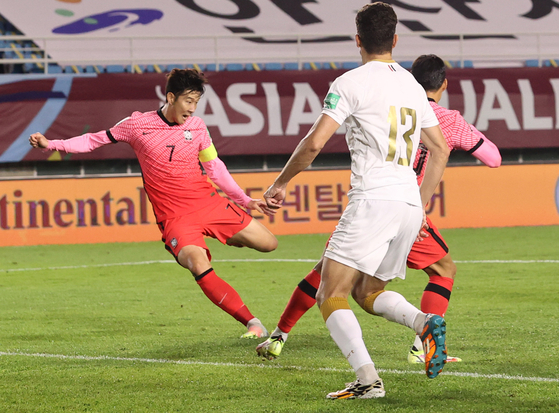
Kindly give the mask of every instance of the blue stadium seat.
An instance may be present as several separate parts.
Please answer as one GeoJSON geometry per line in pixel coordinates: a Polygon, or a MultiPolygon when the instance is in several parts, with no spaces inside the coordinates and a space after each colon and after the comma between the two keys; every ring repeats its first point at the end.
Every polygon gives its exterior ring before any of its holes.
{"type": "Polygon", "coordinates": [[[322,68],[325,69],[339,69],[341,65],[339,63],[333,62],[326,62],[322,63],[322,68]]]}
{"type": "Polygon", "coordinates": [[[52,64],[52,63],[48,65],[48,73],[51,74],[58,74],[63,73],[63,71],[62,67],[57,64],[52,64]]]}
{"type": "Polygon", "coordinates": [[[17,56],[13,50],[8,50],[4,52],[4,57],[7,59],[13,59],[17,58],[17,56]]]}
{"type": "Polygon", "coordinates": [[[260,71],[264,69],[264,65],[262,64],[254,63],[250,63],[245,66],[245,70],[250,71],[260,71]]]}
{"type": "Polygon", "coordinates": [[[281,63],[265,63],[264,65],[264,69],[267,70],[283,70],[283,64],[281,63]]]}
{"type": "Polygon", "coordinates": [[[411,69],[413,62],[414,61],[401,61],[397,63],[401,64],[399,65],[406,69],[411,69]]]}
{"type": "Polygon", "coordinates": [[[288,63],[284,63],[283,68],[286,70],[299,70],[299,64],[296,62],[286,62],[288,63]]]}
{"type": "Polygon", "coordinates": [[[208,64],[206,67],[206,71],[218,71],[216,70],[222,71],[224,70],[224,66],[221,64],[220,63],[217,67],[216,64],[208,64]]]}
{"type": "Polygon", "coordinates": [[[230,63],[226,65],[225,68],[228,71],[241,71],[245,69],[245,67],[243,64],[239,63],[230,63]]]}
{"type": "Polygon", "coordinates": [[[101,73],[104,71],[103,67],[95,65],[87,65],[81,67],[83,72],[88,73],[101,73]]]}
{"type": "Polygon", "coordinates": [[[152,73],[156,72],[154,65],[142,65],[142,72],[145,73],[152,73]]]}
{"type": "Polygon", "coordinates": [[[359,67],[360,64],[357,62],[342,62],[342,68],[345,69],[353,69],[359,67]]]}
{"type": "Polygon", "coordinates": [[[193,68],[201,72],[204,72],[202,71],[206,70],[206,65],[202,64],[189,64],[188,63],[187,68],[193,68]]]}
{"type": "Polygon", "coordinates": [[[126,72],[125,67],[121,65],[107,65],[105,68],[107,73],[122,73],[126,72]]]}
{"type": "Polygon", "coordinates": [[[165,71],[170,72],[174,69],[185,69],[186,65],[182,64],[167,64],[166,67],[165,71]]]}
{"type": "Polygon", "coordinates": [[[453,61],[448,61],[448,65],[449,63],[452,68],[473,68],[473,62],[470,60],[464,60],[463,62],[459,60],[455,60],[453,61]]]}

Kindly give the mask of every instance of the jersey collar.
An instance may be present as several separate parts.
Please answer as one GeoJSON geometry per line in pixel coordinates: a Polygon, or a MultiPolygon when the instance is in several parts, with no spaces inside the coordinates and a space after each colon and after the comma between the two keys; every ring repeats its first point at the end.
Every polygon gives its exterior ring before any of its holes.
{"type": "Polygon", "coordinates": [[[163,115],[162,110],[163,107],[162,107],[157,110],[157,113],[159,116],[166,124],[170,126],[174,126],[179,125],[175,122],[169,122],[165,116],[163,115]]]}
{"type": "Polygon", "coordinates": [[[433,98],[429,97],[428,96],[428,101],[433,102],[435,102],[436,104],[436,102],[433,98]]]}

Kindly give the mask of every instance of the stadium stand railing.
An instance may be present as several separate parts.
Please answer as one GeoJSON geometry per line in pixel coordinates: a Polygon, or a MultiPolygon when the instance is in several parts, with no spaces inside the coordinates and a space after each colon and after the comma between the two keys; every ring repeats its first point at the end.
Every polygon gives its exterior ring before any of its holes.
{"type": "MultiPolygon", "coordinates": [[[[144,41],[169,39],[161,36],[141,37],[108,37],[80,36],[80,41],[91,41],[122,42],[118,55],[131,57],[120,57],[112,59],[70,60],[53,59],[52,55],[61,50],[65,41],[71,42],[76,40],[53,36],[47,37],[26,37],[0,15],[0,73],[46,73],[50,74],[67,73],[141,73],[166,72],[176,68],[193,67],[202,71],[279,70],[309,70],[352,69],[359,65],[355,55],[348,47],[348,56],[316,56],[312,58],[306,56],[300,46],[310,34],[288,34],[296,40],[296,47],[286,55],[274,57],[270,56],[261,61],[251,62],[252,58],[240,54],[232,58],[222,58],[223,52],[219,45],[221,41],[250,37],[252,34],[209,36],[175,36],[172,40],[213,40],[214,49],[204,50],[204,57],[197,57],[193,54],[183,61],[171,58],[167,59],[134,58],[142,49],[144,41]]],[[[459,38],[455,51],[444,55],[448,68],[500,67],[498,66],[557,67],[559,60],[558,53],[544,53],[540,50],[551,50],[543,47],[541,37],[546,37],[549,44],[550,38],[555,39],[559,45],[559,33],[533,33],[521,35],[533,38],[533,53],[501,56],[464,54],[463,49],[464,34],[453,34],[459,38]]],[[[415,56],[405,56],[395,53],[395,58],[403,66],[409,69],[415,56]]],[[[426,33],[417,32],[400,34],[400,37],[421,36],[426,33]]]]}

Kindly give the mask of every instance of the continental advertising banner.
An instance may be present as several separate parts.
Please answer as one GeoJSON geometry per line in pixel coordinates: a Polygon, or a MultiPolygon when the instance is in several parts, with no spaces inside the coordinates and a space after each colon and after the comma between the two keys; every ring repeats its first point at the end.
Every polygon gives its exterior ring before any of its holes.
{"type": "MultiPolygon", "coordinates": [[[[50,139],[62,139],[93,131],[106,130],[135,111],[148,111],[158,109],[165,101],[164,91],[165,77],[161,74],[103,74],[91,77],[64,75],[51,77],[39,76],[34,77],[3,75],[0,79],[0,163],[45,160],[52,154],[31,150],[28,141],[30,133],[42,132],[50,139]]],[[[311,71],[210,72],[208,76],[210,83],[195,113],[207,123],[219,155],[290,154],[320,114],[323,100],[332,81],[344,72],[340,70],[311,71]]],[[[442,106],[461,111],[468,122],[473,124],[501,149],[559,147],[559,71],[555,68],[503,69],[448,69],[449,89],[440,102],[442,106]]],[[[134,153],[128,145],[120,143],[106,146],[87,154],[63,155],[63,160],[134,158],[134,153]]],[[[322,151],[343,153],[348,151],[344,138],[344,129],[342,126],[322,151]]]]}
{"type": "MultiPolygon", "coordinates": [[[[0,246],[151,241],[161,239],[140,177],[125,178],[58,179],[9,181],[0,181],[0,246]]],[[[559,165],[525,165],[521,166],[503,166],[497,169],[482,167],[456,167],[447,169],[427,212],[439,228],[527,226],[540,225],[559,225],[559,165]]],[[[347,202],[350,172],[346,170],[330,171],[307,171],[300,174],[289,184],[285,206],[272,218],[253,213],[254,218],[259,220],[276,235],[311,233],[327,233],[332,232],[347,202]]],[[[253,199],[260,197],[276,176],[276,172],[262,173],[232,174],[237,181],[253,199]]]]}

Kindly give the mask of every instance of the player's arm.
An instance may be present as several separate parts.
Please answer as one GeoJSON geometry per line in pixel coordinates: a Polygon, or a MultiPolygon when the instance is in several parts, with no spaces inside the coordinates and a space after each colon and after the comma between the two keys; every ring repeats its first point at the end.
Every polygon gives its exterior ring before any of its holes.
{"type": "Polygon", "coordinates": [[[246,195],[230,174],[222,160],[218,156],[217,151],[212,143],[209,147],[199,152],[199,159],[209,178],[231,199],[238,204],[248,209],[254,209],[261,213],[268,215],[272,215],[276,211],[271,211],[263,200],[257,199],[253,199],[246,195]]]}
{"type": "Polygon", "coordinates": [[[35,133],[30,135],[29,142],[32,147],[54,151],[61,151],[69,153],[85,153],[107,144],[113,143],[109,137],[106,131],[101,131],[96,133],[90,133],[64,140],[50,140],[40,133],[35,133]]]}
{"type": "Polygon", "coordinates": [[[454,120],[452,126],[452,146],[456,149],[464,150],[478,159],[486,165],[492,168],[500,167],[501,163],[501,156],[499,150],[495,144],[488,139],[472,125],[467,122],[457,110],[450,113],[454,114],[454,120]]]}
{"type": "Polygon", "coordinates": [[[479,137],[478,143],[471,149],[468,152],[486,165],[492,168],[498,168],[501,164],[502,158],[498,148],[495,144],[488,139],[472,125],[469,125],[473,134],[479,137]]]}
{"type": "Polygon", "coordinates": [[[434,192],[442,177],[450,154],[450,150],[439,126],[438,125],[426,128],[422,128],[421,140],[430,152],[430,157],[426,167],[424,177],[420,189],[421,199],[424,206],[429,202],[434,192]]]}
{"type": "Polygon", "coordinates": [[[276,208],[280,207],[285,197],[286,187],[290,180],[299,173],[308,167],[320,152],[324,146],[340,126],[334,119],[325,114],[321,114],[308,133],[299,143],[292,155],[283,169],[270,188],[264,193],[264,198],[271,207],[276,208]]]}

